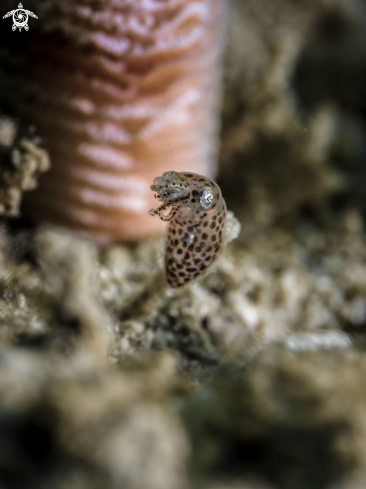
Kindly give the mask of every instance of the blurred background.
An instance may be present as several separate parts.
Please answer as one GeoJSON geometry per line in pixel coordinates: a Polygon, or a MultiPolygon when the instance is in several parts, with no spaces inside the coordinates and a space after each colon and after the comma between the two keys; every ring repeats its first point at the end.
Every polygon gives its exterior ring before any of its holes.
{"type": "MultiPolygon", "coordinates": [[[[366,311],[365,166],[366,8],[362,0],[230,0],[219,17],[222,31],[222,96],[215,90],[214,108],[221,106],[220,123],[213,119],[210,135],[219,133],[217,157],[212,156],[212,167],[229,208],[241,223],[241,234],[226,250],[210,273],[188,287],[177,290],[167,288],[162,268],[164,239],[160,234],[127,244],[116,243],[101,248],[93,241],[56,225],[27,221],[23,195],[30,195],[53,163],[41,130],[16,112],[13,91],[3,82],[11,70],[20,69],[10,53],[28,46],[22,34],[20,45],[9,46],[11,19],[1,20],[0,77],[0,406],[0,489],[31,489],[358,489],[366,486],[366,368],[365,341],[366,311]]],[[[147,9],[162,2],[140,2],[147,9]]],[[[3,14],[16,6],[7,0],[3,14]]],[[[23,6],[37,12],[36,1],[23,6]]],[[[30,32],[41,19],[29,20],[30,32]]],[[[80,4],[93,9],[94,2],[84,0],[80,4]]],[[[18,99],[19,112],[27,113],[18,99]]]]}

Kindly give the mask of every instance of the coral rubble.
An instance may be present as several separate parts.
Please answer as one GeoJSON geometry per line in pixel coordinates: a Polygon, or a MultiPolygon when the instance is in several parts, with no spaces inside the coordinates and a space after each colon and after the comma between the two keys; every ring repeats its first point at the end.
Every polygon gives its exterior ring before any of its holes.
{"type": "Polygon", "coordinates": [[[0,119],[0,152],[1,156],[0,187],[0,215],[11,216],[19,216],[23,192],[35,189],[37,185],[38,179],[41,173],[46,172],[50,166],[49,158],[47,152],[41,148],[39,139],[32,137],[21,137],[17,135],[17,128],[15,122],[11,118],[2,116],[0,119]]]}

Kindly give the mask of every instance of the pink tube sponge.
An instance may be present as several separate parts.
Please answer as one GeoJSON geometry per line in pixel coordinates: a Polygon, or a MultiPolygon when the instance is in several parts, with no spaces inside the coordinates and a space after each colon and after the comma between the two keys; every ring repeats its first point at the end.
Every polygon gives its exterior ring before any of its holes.
{"type": "Polygon", "coordinates": [[[8,47],[3,50],[5,68],[1,74],[2,105],[23,122],[34,125],[49,151],[52,164],[51,170],[41,178],[40,187],[26,198],[24,210],[31,217],[56,223],[90,236],[104,244],[115,241],[140,239],[161,229],[161,222],[149,218],[147,213],[154,203],[149,187],[153,178],[167,170],[196,172],[213,177],[215,169],[220,81],[220,59],[222,0],[80,0],[45,0],[28,6],[39,18],[30,22],[30,29],[22,38],[22,48],[17,51],[8,47]]]}

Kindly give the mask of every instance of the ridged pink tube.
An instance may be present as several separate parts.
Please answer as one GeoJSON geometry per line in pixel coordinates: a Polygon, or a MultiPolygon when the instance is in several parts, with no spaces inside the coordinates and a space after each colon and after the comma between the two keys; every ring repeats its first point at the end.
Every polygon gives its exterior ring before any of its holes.
{"type": "MultiPolygon", "coordinates": [[[[41,178],[39,188],[26,198],[24,211],[34,218],[53,222],[93,237],[102,244],[121,240],[130,241],[145,237],[164,227],[161,222],[148,216],[148,210],[156,204],[149,188],[156,176],[166,171],[192,171],[211,177],[215,172],[220,91],[220,55],[223,0],[56,0],[45,0],[25,6],[39,16],[38,20],[29,19],[29,31],[21,33],[23,46],[17,51],[6,46],[0,53],[4,61],[0,80],[1,96],[0,104],[25,123],[34,125],[50,153],[52,169],[41,178]]],[[[14,35],[9,24],[9,39],[14,35]]]]}

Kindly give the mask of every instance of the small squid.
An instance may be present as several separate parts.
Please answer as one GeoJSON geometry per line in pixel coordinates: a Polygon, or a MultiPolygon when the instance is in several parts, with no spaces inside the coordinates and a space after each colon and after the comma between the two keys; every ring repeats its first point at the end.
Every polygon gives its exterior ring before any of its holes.
{"type": "Polygon", "coordinates": [[[164,221],[169,221],[168,233],[166,242],[165,263],[166,277],[170,287],[181,287],[205,272],[208,267],[214,262],[222,245],[223,231],[226,215],[226,205],[218,185],[207,177],[193,173],[181,173],[170,171],[156,178],[150,189],[157,193],[153,196],[163,202],[161,206],[148,212],[152,217],[157,215],[164,221]]]}

